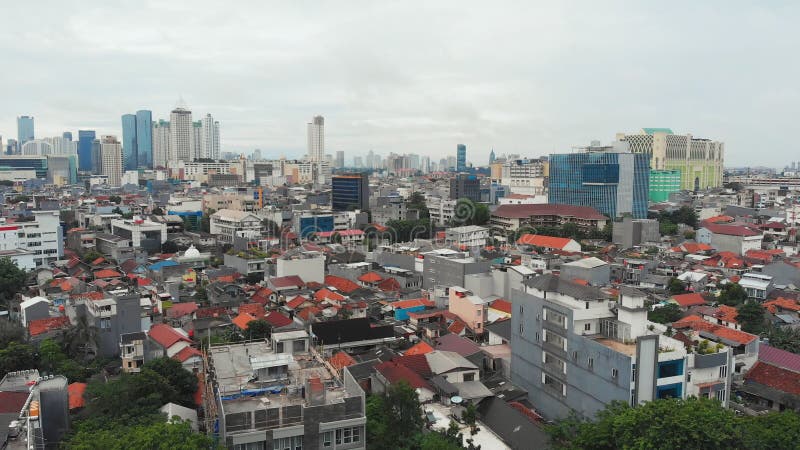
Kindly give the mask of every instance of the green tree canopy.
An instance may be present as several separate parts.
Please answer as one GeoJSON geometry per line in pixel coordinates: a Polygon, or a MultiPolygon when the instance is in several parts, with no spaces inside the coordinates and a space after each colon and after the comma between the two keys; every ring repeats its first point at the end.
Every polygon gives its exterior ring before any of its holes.
{"type": "Polygon", "coordinates": [[[685,292],[686,288],[683,282],[681,282],[677,277],[672,277],[669,281],[667,287],[668,292],[673,295],[681,294],[685,292]]]}
{"type": "Polygon", "coordinates": [[[167,422],[162,419],[151,423],[131,426],[117,425],[106,428],[101,428],[83,425],[66,443],[65,448],[71,450],[116,450],[139,449],[164,450],[185,450],[208,449],[212,448],[213,442],[212,438],[193,432],[188,422],[167,422]]]}
{"type": "Polygon", "coordinates": [[[682,317],[683,313],[678,305],[673,303],[669,303],[664,306],[656,308],[648,313],[648,320],[654,322],[663,324],[675,322],[682,317]]]}
{"type": "Polygon", "coordinates": [[[109,197],[109,201],[118,205],[122,202],[122,198],[120,196],[116,195],[113,195],[109,197]]]}
{"type": "Polygon", "coordinates": [[[0,259],[0,298],[5,301],[11,299],[14,295],[22,290],[22,288],[26,286],[27,278],[27,272],[19,268],[16,263],[7,257],[4,257],[0,259]]]}
{"type": "Polygon", "coordinates": [[[12,341],[4,348],[0,349],[0,379],[9,372],[23,370],[38,368],[38,358],[35,349],[30,345],[12,341]]]}
{"type": "Polygon", "coordinates": [[[764,328],[764,314],[765,310],[757,301],[747,301],[738,308],[737,320],[741,325],[743,331],[756,334],[760,333],[764,328]]]}
{"type": "Polygon", "coordinates": [[[143,368],[152,370],[163,377],[171,387],[175,388],[176,394],[176,399],[171,401],[191,408],[194,404],[193,395],[197,389],[198,381],[195,375],[183,368],[180,362],[174,359],[167,357],[162,357],[149,361],[144,364],[143,368]]]}
{"type": "Polygon", "coordinates": [[[268,339],[271,335],[272,329],[272,325],[264,319],[249,321],[247,325],[247,330],[244,332],[248,340],[259,339],[268,339]]]}
{"type": "Polygon", "coordinates": [[[719,303],[731,306],[737,306],[744,302],[748,298],[746,291],[737,283],[728,283],[722,286],[718,299],[719,303]]]}
{"type": "Polygon", "coordinates": [[[800,329],[785,327],[776,327],[772,326],[767,329],[766,334],[770,346],[788,351],[794,353],[800,353],[800,329]]]}
{"type": "Polygon", "coordinates": [[[417,394],[413,388],[406,382],[391,384],[383,395],[373,395],[368,398],[366,407],[367,413],[367,438],[370,448],[415,449],[418,445],[423,427],[422,413],[417,394]],[[397,432],[402,429],[402,433],[397,432]]]}

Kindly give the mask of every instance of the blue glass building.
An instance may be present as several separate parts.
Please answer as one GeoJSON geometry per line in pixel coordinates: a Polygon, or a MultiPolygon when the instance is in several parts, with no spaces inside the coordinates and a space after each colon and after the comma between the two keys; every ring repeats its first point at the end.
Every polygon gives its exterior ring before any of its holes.
{"type": "Polygon", "coordinates": [[[649,155],[610,151],[586,151],[586,152],[550,155],[548,203],[566,204],[580,206],[591,206],[610,218],[615,218],[628,214],[635,218],[647,218],[649,182],[649,155]]]}
{"type": "Polygon", "coordinates": [[[25,156],[13,155],[15,156],[0,157],[0,168],[7,168],[20,170],[25,169],[30,170],[34,170],[37,178],[46,179],[48,171],[48,160],[46,156],[25,156]]]}
{"type": "Polygon", "coordinates": [[[92,171],[92,144],[96,137],[95,130],[78,130],[78,170],[83,171],[92,171]]]}
{"type": "Polygon", "coordinates": [[[456,170],[459,172],[465,171],[467,166],[466,165],[466,146],[463,144],[457,144],[457,153],[456,170]]]}
{"type": "Polygon", "coordinates": [[[138,167],[152,168],[153,163],[152,152],[152,113],[148,110],[140,110],[136,112],[136,131],[138,158],[138,167]]]}
{"type": "Polygon", "coordinates": [[[334,175],[332,178],[332,191],[331,193],[332,209],[340,211],[357,209],[364,210],[369,210],[369,192],[368,175],[364,173],[353,173],[351,174],[334,175]]]}
{"type": "Polygon", "coordinates": [[[34,118],[31,116],[17,116],[18,136],[18,140],[17,140],[20,150],[24,144],[29,141],[34,139],[34,118]]]}
{"type": "Polygon", "coordinates": [[[123,164],[123,170],[136,170],[138,163],[137,132],[137,126],[136,115],[130,114],[122,115],[122,142],[123,164]]]}

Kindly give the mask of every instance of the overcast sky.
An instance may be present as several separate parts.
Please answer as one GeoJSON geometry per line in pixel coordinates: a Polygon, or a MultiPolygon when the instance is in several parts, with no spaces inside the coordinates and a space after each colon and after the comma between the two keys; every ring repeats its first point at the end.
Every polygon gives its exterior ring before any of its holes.
{"type": "Polygon", "coordinates": [[[344,150],[348,160],[367,151],[430,154],[434,161],[455,151],[457,142],[467,144],[469,161],[485,165],[489,151],[535,156],[567,150],[595,139],[610,143],[616,132],[633,132],[643,127],[670,127],[676,132],[725,141],[727,165],[783,165],[800,157],[797,146],[800,70],[800,2],[677,2],[614,2],[366,1],[214,2],[169,0],[125,2],[3,1],[0,34],[0,136],[16,139],[16,115],[35,115],[37,137],[57,135],[66,130],[94,129],[103,134],[121,134],[120,115],[140,109],[151,109],[155,118],[167,118],[181,95],[197,117],[211,112],[220,122],[223,152],[261,150],[268,157],[304,155],[307,123],[315,113],[326,116],[326,153],[344,150]]]}

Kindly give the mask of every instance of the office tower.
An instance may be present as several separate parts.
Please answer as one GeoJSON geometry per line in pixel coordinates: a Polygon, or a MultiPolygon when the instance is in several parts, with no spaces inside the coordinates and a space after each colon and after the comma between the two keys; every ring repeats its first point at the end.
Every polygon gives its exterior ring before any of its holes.
{"type": "Polygon", "coordinates": [[[407,168],[414,170],[420,170],[420,156],[417,154],[408,154],[407,156],[406,154],[407,164],[407,168]]]}
{"type": "Polygon", "coordinates": [[[111,186],[120,186],[122,177],[123,167],[123,163],[122,146],[115,136],[102,136],[100,143],[100,173],[108,177],[108,184],[111,186]]]}
{"type": "Polygon", "coordinates": [[[649,155],[642,153],[630,153],[626,142],[617,142],[612,146],[592,146],[576,153],[551,155],[549,165],[549,203],[567,204],[581,206],[591,206],[610,218],[614,218],[629,215],[636,219],[647,218],[649,179],[649,155]]]}
{"type": "Polygon", "coordinates": [[[17,153],[17,141],[14,139],[8,139],[5,153],[9,155],[12,155],[17,153]]]}
{"type": "Polygon", "coordinates": [[[79,171],[92,171],[93,168],[92,163],[93,162],[92,155],[92,144],[96,137],[95,130],[78,130],[78,151],[79,171]]]}
{"type": "Polygon", "coordinates": [[[466,170],[466,146],[463,144],[457,144],[457,154],[456,169],[459,173],[466,170]]]}
{"type": "Polygon", "coordinates": [[[135,170],[138,166],[137,127],[137,117],[133,114],[122,115],[122,136],[123,164],[124,170],[135,170]]]}
{"type": "Polygon", "coordinates": [[[373,164],[372,168],[379,169],[383,168],[383,164],[382,157],[380,154],[375,154],[373,158],[373,164]]]}
{"type": "Polygon", "coordinates": [[[649,201],[654,202],[665,202],[669,200],[669,194],[681,191],[681,170],[651,170],[649,182],[649,201]]]}
{"type": "Polygon", "coordinates": [[[53,154],[53,147],[51,143],[46,140],[33,139],[29,141],[22,145],[21,152],[22,155],[31,156],[44,156],[48,155],[53,154]]]}
{"type": "Polygon", "coordinates": [[[148,110],[140,110],[136,112],[136,134],[138,161],[137,167],[152,168],[152,164],[153,158],[152,154],[153,150],[152,125],[152,113],[148,110]]]}
{"type": "Polygon", "coordinates": [[[158,122],[152,122],[152,155],[153,159],[152,164],[152,168],[166,167],[170,152],[170,144],[171,140],[170,135],[170,121],[159,120],[158,122]]]}
{"type": "Polygon", "coordinates": [[[367,155],[365,160],[367,169],[368,168],[373,168],[375,167],[374,162],[374,154],[373,150],[370,150],[367,155]]]}
{"type": "Polygon", "coordinates": [[[421,161],[421,165],[420,170],[425,174],[430,173],[431,169],[431,165],[430,158],[429,156],[422,156],[421,161]]]}
{"type": "Polygon", "coordinates": [[[312,161],[321,161],[325,160],[324,131],[324,118],[321,116],[314,116],[312,123],[307,123],[308,153],[308,159],[312,161]]]}
{"type": "Polygon", "coordinates": [[[91,166],[91,173],[95,175],[102,175],[102,162],[101,143],[100,139],[95,139],[92,141],[91,152],[91,157],[92,161],[91,166]]]}
{"type": "Polygon", "coordinates": [[[201,121],[192,122],[192,138],[191,142],[192,154],[191,160],[196,160],[202,157],[202,130],[203,130],[201,121]]]}
{"type": "Polygon", "coordinates": [[[193,160],[193,147],[194,129],[191,111],[181,107],[178,107],[171,112],[169,125],[170,129],[169,152],[166,160],[170,162],[177,161],[182,161],[189,162],[193,160]]]}
{"type": "Polygon", "coordinates": [[[617,133],[617,140],[630,143],[630,152],[646,154],[650,160],[650,167],[655,170],[681,170],[681,189],[697,191],[697,190],[722,186],[724,162],[724,143],[707,139],[694,138],[691,134],[681,135],[674,134],[670,128],[642,128],[638,134],[626,135],[622,133],[617,133]]]}
{"type": "Polygon", "coordinates": [[[20,148],[27,142],[34,139],[34,117],[30,116],[18,116],[17,119],[18,133],[18,137],[17,141],[20,148]]]}
{"type": "Polygon", "coordinates": [[[251,160],[257,161],[262,159],[261,149],[255,149],[251,155],[251,160]]]}
{"type": "Polygon", "coordinates": [[[452,200],[457,200],[462,198],[466,198],[476,202],[480,202],[480,182],[476,176],[465,174],[458,174],[450,179],[450,191],[449,198],[452,200]]]}
{"type": "Polygon", "coordinates": [[[351,174],[334,175],[332,178],[332,190],[331,194],[332,204],[332,208],[339,211],[359,209],[363,211],[369,209],[369,182],[367,173],[349,173],[351,174]]]}
{"type": "Polygon", "coordinates": [[[340,169],[344,167],[344,151],[336,151],[335,168],[340,169]]]}
{"type": "Polygon", "coordinates": [[[214,120],[211,114],[206,114],[206,116],[201,120],[202,124],[201,149],[202,157],[215,160],[219,159],[220,149],[219,122],[214,120]]]}
{"type": "Polygon", "coordinates": [[[72,132],[67,131],[62,133],[62,137],[67,140],[70,141],[72,141],[73,137],[72,132]]]}
{"type": "MultiPolygon", "coordinates": [[[[358,156],[355,156],[353,159],[353,166],[356,168],[362,168],[363,166],[362,157],[358,156]]],[[[370,168],[368,164],[367,168],[370,168]]]]}
{"type": "Polygon", "coordinates": [[[73,155],[52,155],[47,158],[47,178],[48,182],[57,185],[73,184],[77,183],[77,155],[71,154],[73,155]]]}
{"type": "Polygon", "coordinates": [[[494,163],[496,158],[495,153],[492,147],[489,157],[489,163],[490,165],[494,163]]]}

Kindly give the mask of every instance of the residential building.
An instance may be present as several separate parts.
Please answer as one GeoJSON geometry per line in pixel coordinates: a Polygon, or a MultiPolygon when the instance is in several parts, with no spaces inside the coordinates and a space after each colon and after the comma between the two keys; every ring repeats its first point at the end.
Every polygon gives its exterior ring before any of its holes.
{"type": "Polygon", "coordinates": [[[111,227],[111,234],[129,240],[133,247],[143,249],[149,252],[155,252],[160,251],[161,245],[167,241],[167,227],[165,223],[157,223],[149,220],[137,219],[112,219],[110,223],[111,227]]]}
{"type": "Polygon", "coordinates": [[[262,228],[261,221],[258,216],[248,212],[223,209],[211,214],[210,223],[210,233],[217,236],[221,242],[233,243],[234,237],[246,237],[259,236],[262,228]]]}
{"type": "Polygon", "coordinates": [[[544,195],[546,192],[545,161],[541,159],[514,159],[498,165],[500,166],[500,175],[499,182],[503,185],[508,186],[512,193],[528,195],[544,195]]]}
{"type": "Polygon", "coordinates": [[[575,153],[550,155],[548,202],[584,206],[592,206],[605,215],[612,218],[630,215],[634,218],[642,219],[647,217],[649,182],[649,155],[629,152],[624,144],[616,143],[610,147],[591,146],[575,153]]]}
{"type": "Polygon", "coordinates": [[[448,249],[440,249],[429,252],[420,254],[422,260],[423,284],[423,289],[432,290],[438,286],[445,288],[452,286],[465,286],[464,276],[477,273],[482,273],[488,271],[490,265],[490,261],[478,261],[471,257],[467,256],[462,252],[453,251],[448,249]]]}
{"type": "Polygon", "coordinates": [[[319,162],[325,160],[324,120],[324,116],[315,116],[310,123],[307,124],[307,134],[308,144],[307,148],[308,154],[308,159],[313,162],[319,162]]]}
{"type": "Polygon", "coordinates": [[[489,230],[488,228],[475,225],[447,228],[445,232],[445,243],[450,246],[479,247],[485,246],[489,237],[489,230]]]}
{"type": "Polygon", "coordinates": [[[580,252],[582,247],[578,242],[570,238],[565,238],[533,234],[524,234],[517,239],[517,244],[521,246],[528,246],[536,248],[536,247],[551,251],[555,250],[571,252],[580,252]]]}
{"type": "Polygon", "coordinates": [[[166,167],[169,160],[171,140],[170,122],[164,120],[152,121],[152,148],[153,168],[161,168],[166,167]]]}
{"type": "Polygon", "coordinates": [[[78,317],[85,315],[90,325],[98,328],[98,339],[96,351],[98,356],[107,357],[119,357],[121,336],[127,334],[142,331],[142,310],[139,293],[125,293],[113,294],[98,300],[88,298],[84,299],[71,299],[67,305],[67,313],[72,323],[77,323],[78,317]]]}
{"type": "Polygon", "coordinates": [[[660,235],[659,222],[654,219],[635,219],[628,216],[614,222],[612,230],[612,242],[619,245],[624,249],[647,243],[656,244],[660,242],[660,235]]]}
{"type": "Polygon", "coordinates": [[[647,155],[650,162],[649,167],[655,170],[679,170],[681,174],[681,182],[680,189],[694,191],[722,186],[724,162],[724,143],[707,139],[696,138],[689,134],[682,135],[674,134],[670,128],[642,128],[639,133],[627,135],[623,133],[618,133],[616,139],[630,144],[630,152],[647,155]]]}
{"type": "Polygon", "coordinates": [[[100,174],[104,175],[108,177],[108,185],[116,187],[121,185],[123,166],[123,157],[122,146],[115,136],[102,136],[100,144],[100,174]]]}
{"type": "Polygon", "coordinates": [[[47,157],[47,181],[58,186],[77,184],[78,156],[74,154],[72,155],[51,155],[47,157]]]}
{"type": "Polygon", "coordinates": [[[201,121],[193,121],[192,124],[191,152],[191,160],[193,161],[198,159],[202,157],[203,151],[202,144],[203,126],[201,121]]]}
{"type": "Polygon", "coordinates": [[[21,146],[20,154],[30,156],[44,156],[49,155],[53,153],[53,147],[51,143],[45,140],[32,139],[28,141],[21,146]]]}
{"type": "Polygon", "coordinates": [[[749,298],[753,298],[759,300],[765,300],[774,288],[773,279],[771,276],[761,273],[745,273],[739,281],[739,285],[745,290],[749,298]]]}
{"type": "Polygon", "coordinates": [[[335,168],[339,169],[343,168],[345,163],[344,162],[345,158],[344,151],[337,151],[336,154],[335,164],[335,168]]]}
{"type": "Polygon", "coordinates": [[[467,167],[466,154],[466,146],[463,144],[457,144],[456,169],[457,172],[461,172],[465,171],[467,167]]]}
{"type": "Polygon", "coordinates": [[[658,170],[650,169],[649,194],[649,201],[655,203],[668,201],[670,194],[681,191],[681,171],[676,169],[672,170],[658,170]]]}
{"type": "Polygon", "coordinates": [[[335,175],[332,178],[332,187],[331,200],[332,208],[337,211],[358,209],[364,211],[369,209],[369,182],[367,173],[353,173],[349,174],[335,175]]]}
{"type": "Polygon", "coordinates": [[[560,276],[564,279],[575,281],[582,281],[594,286],[602,286],[608,284],[610,280],[610,265],[601,259],[594,257],[577,259],[578,260],[562,264],[560,271],[560,276]]]}
{"type": "Polygon", "coordinates": [[[78,167],[80,171],[92,171],[92,144],[96,138],[95,130],[78,130],[78,167]]]}
{"type": "Polygon", "coordinates": [[[470,331],[476,335],[482,335],[485,331],[485,326],[488,321],[488,302],[480,297],[475,295],[470,291],[458,286],[450,286],[449,292],[448,310],[460,318],[466,324],[470,331]]]}
{"type": "Polygon", "coordinates": [[[182,107],[178,107],[170,113],[169,132],[169,147],[166,161],[192,161],[194,158],[193,151],[194,129],[191,111],[182,107]]]}
{"type": "Polygon", "coordinates": [[[476,177],[477,176],[459,173],[450,179],[450,189],[449,196],[450,200],[458,200],[464,198],[471,200],[474,202],[480,202],[481,198],[480,191],[480,180],[476,177]]]}
{"type": "Polygon", "coordinates": [[[720,252],[728,251],[738,255],[743,255],[748,251],[753,249],[757,250],[761,249],[763,234],[743,225],[725,224],[720,224],[703,222],[697,231],[695,238],[697,242],[710,245],[720,252]]]}
{"type": "Polygon", "coordinates": [[[568,223],[575,224],[582,231],[586,233],[603,229],[609,219],[591,206],[578,206],[553,203],[549,204],[502,204],[491,213],[490,220],[490,225],[495,229],[507,232],[515,232],[524,227],[536,228],[537,227],[560,227],[568,223]]]}
{"type": "Polygon", "coordinates": [[[299,251],[289,251],[279,257],[275,260],[277,277],[283,277],[295,275],[300,277],[304,282],[311,282],[324,283],[325,279],[325,255],[319,252],[299,251]]]}
{"type": "Polygon", "coordinates": [[[634,405],[660,398],[675,397],[684,398],[694,392],[717,398],[726,405],[730,391],[731,349],[723,346],[711,355],[689,353],[681,341],[668,337],[648,321],[644,294],[633,289],[623,288],[618,301],[613,301],[599,289],[578,284],[550,275],[543,275],[526,281],[524,290],[515,290],[512,295],[513,308],[511,334],[512,361],[511,366],[512,382],[526,390],[540,413],[548,419],[564,418],[574,411],[589,419],[614,400],[634,405]],[[701,369],[709,369],[709,377],[703,376],[702,383],[686,375],[701,369]]]}
{"type": "Polygon", "coordinates": [[[36,267],[48,266],[52,262],[62,258],[64,254],[64,242],[63,229],[60,223],[59,210],[52,211],[32,211],[32,215],[17,218],[13,223],[6,223],[5,219],[0,219],[0,235],[6,235],[5,245],[0,246],[12,259],[20,258],[24,261],[30,262],[30,256],[24,255],[32,254],[32,260],[36,267]]]}
{"type": "Polygon", "coordinates": [[[18,116],[17,121],[18,133],[17,144],[20,148],[27,142],[35,139],[34,126],[34,116],[18,116]]]}
{"type": "Polygon", "coordinates": [[[201,119],[202,128],[200,157],[215,160],[219,159],[220,151],[219,122],[213,119],[210,113],[201,119]]]}

